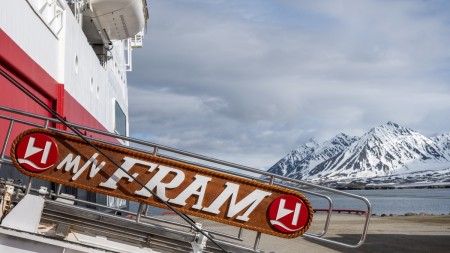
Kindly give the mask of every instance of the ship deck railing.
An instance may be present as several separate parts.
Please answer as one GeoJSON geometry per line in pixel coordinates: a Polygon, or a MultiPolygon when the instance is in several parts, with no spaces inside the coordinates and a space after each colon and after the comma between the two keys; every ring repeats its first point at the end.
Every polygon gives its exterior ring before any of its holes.
{"type": "MultiPolygon", "coordinates": [[[[309,198],[314,209],[326,214],[318,225],[313,219],[313,231],[306,232],[303,237],[323,243],[350,248],[356,248],[362,245],[366,238],[372,210],[371,204],[365,197],[304,181],[273,174],[266,171],[221,160],[163,145],[96,129],[76,124],[64,122],[86,134],[85,138],[134,150],[149,153],[157,156],[195,165],[229,174],[295,190],[300,192],[309,198]],[[328,237],[327,236],[334,212],[335,198],[340,202],[355,202],[359,208],[354,213],[362,213],[360,231],[354,231],[360,236],[354,241],[350,242],[328,237]]],[[[140,204],[137,212],[133,212],[74,198],[67,198],[79,206],[71,205],[70,212],[75,208],[84,210],[86,217],[100,217],[121,220],[126,219],[127,224],[133,222],[139,231],[150,229],[146,237],[151,235],[151,229],[158,229],[158,240],[176,242],[190,242],[195,234],[190,225],[169,215],[156,215],[148,214],[146,205],[140,204]],[[110,213],[127,213],[128,218],[119,217],[110,213]],[[81,207],[81,204],[88,205],[92,208],[81,207]]],[[[0,106],[0,121],[6,122],[8,126],[4,135],[0,157],[0,170],[3,164],[13,164],[8,156],[7,150],[13,139],[12,133],[15,127],[24,128],[42,128],[65,132],[62,123],[56,119],[18,110],[11,108],[0,106]]],[[[210,227],[203,226],[205,231],[213,235],[222,246],[244,252],[262,252],[259,247],[262,234],[258,232],[250,244],[238,244],[244,241],[243,236],[245,229],[239,228],[217,229],[215,224],[210,227]],[[221,232],[225,230],[234,232],[221,232]]],[[[44,217],[48,213],[59,213],[51,219],[68,221],[65,217],[73,214],[62,212],[59,206],[68,205],[54,199],[65,199],[67,196],[54,192],[49,192],[44,217]]],[[[16,185],[25,189],[25,193],[40,191],[36,189],[31,189],[32,178],[29,178],[28,184],[24,186],[16,185]]],[[[88,222],[81,224],[76,224],[77,228],[89,227],[88,222]]],[[[211,252],[219,252],[212,244],[208,244],[208,249],[215,249],[211,252]]],[[[212,224],[213,222],[202,220],[206,224],[212,224]]],[[[231,226],[221,224],[222,228],[231,226]]],[[[112,230],[119,229],[115,226],[112,230]]],[[[344,207],[339,209],[349,209],[344,207]]],[[[127,229],[131,229],[129,225],[127,229]]]]}

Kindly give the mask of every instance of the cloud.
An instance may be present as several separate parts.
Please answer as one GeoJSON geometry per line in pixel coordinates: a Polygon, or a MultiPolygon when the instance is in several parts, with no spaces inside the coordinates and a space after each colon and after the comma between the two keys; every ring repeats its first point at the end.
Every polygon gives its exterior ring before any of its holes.
{"type": "Polygon", "coordinates": [[[420,130],[427,134],[450,131],[448,117],[443,116],[450,105],[449,67],[450,61],[449,4],[445,1],[399,1],[151,1],[150,6],[150,20],[143,48],[133,52],[133,72],[129,75],[130,115],[131,134],[146,139],[264,169],[268,168],[289,151],[310,138],[328,138],[340,132],[358,135],[377,125],[391,121],[420,130]]]}

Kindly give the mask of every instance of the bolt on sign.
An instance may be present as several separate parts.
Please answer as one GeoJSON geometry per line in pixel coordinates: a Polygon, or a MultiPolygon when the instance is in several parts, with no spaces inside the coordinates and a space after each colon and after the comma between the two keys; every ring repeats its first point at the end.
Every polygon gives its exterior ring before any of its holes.
{"type": "Polygon", "coordinates": [[[302,235],[311,225],[313,214],[308,198],[296,191],[200,167],[113,145],[93,141],[92,143],[119,165],[119,168],[80,138],[75,136],[59,132],[41,129],[31,129],[22,133],[15,139],[11,148],[11,156],[16,168],[26,175],[98,193],[122,198],[163,208],[168,208],[135,180],[137,180],[179,212],[284,238],[292,238],[302,235]]]}

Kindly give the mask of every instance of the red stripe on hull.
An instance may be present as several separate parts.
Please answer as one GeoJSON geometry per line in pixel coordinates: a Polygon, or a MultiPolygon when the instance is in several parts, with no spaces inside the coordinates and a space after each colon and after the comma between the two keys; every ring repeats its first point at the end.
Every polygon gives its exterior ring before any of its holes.
{"type": "Polygon", "coordinates": [[[25,82],[31,86],[40,94],[50,99],[57,100],[57,88],[58,82],[51,77],[44,69],[30,58],[2,29],[0,29],[0,64],[7,67],[25,82]]]}
{"type": "MultiPolygon", "coordinates": [[[[66,118],[69,122],[97,129],[106,131],[106,128],[94,117],[65,90],[63,84],[60,84],[55,80],[25,52],[0,28],[0,68],[6,72],[14,79],[32,92],[62,116],[66,118]]],[[[0,106],[4,106],[48,117],[51,115],[38,105],[2,76],[0,76],[0,106]]],[[[5,134],[9,124],[6,120],[0,119],[0,146],[5,139],[5,134]]],[[[12,139],[21,131],[28,127],[22,126],[14,129],[12,139]]],[[[11,115],[0,110],[0,114],[7,116],[11,115]]],[[[99,137],[92,133],[85,133],[90,136],[99,137]]],[[[110,137],[109,141],[118,141],[110,137]]],[[[9,146],[8,144],[7,155],[9,154],[9,146]]]]}

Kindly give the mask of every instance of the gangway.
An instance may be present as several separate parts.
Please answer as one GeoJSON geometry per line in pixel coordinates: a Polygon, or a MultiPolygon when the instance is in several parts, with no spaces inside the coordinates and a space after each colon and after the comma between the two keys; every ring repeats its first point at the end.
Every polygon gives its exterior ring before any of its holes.
{"type": "MultiPolygon", "coordinates": [[[[105,249],[101,244],[113,245],[117,243],[134,246],[146,252],[266,252],[259,247],[263,234],[198,218],[195,227],[174,215],[162,215],[162,212],[152,213],[152,208],[144,204],[140,204],[136,211],[126,210],[89,201],[62,193],[58,184],[50,189],[39,186],[40,181],[29,177],[26,182],[19,182],[6,178],[0,179],[0,193],[3,202],[7,195],[10,200],[10,209],[3,219],[14,213],[14,209],[30,195],[44,199],[39,224],[49,226],[51,233],[32,231],[28,231],[27,239],[36,236],[61,243],[69,240],[70,235],[75,236],[77,244],[88,245],[92,251],[82,251],[79,247],[68,252],[100,252],[105,249]],[[14,192],[7,194],[7,186],[14,192]],[[248,234],[254,235],[250,241],[248,234]],[[209,239],[205,238],[204,234],[209,235],[209,239]]],[[[371,213],[371,203],[364,197],[322,186],[273,174],[257,169],[228,162],[154,143],[65,122],[83,133],[86,139],[135,151],[147,153],[159,157],[197,166],[270,185],[278,186],[300,192],[310,198],[312,207],[324,213],[321,218],[313,219],[313,228],[301,236],[314,241],[349,248],[356,248],[362,245],[366,239],[371,213]],[[334,199],[358,202],[361,207],[361,227],[359,231],[354,231],[360,235],[355,241],[349,242],[327,237],[330,225],[333,221],[334,199]],[[121,143],[130,144],[126,146],[121,143]]],[[[55,119],[0,106],[0,126],[8,126],[1,129],[0,136],[1,143],[0,164],[0,172],[14,170],[8,151],[16,134],[27,128],[48,129],[52,131],[70,134],[61,122],[55,119]]],[[[1,223],[0,228],[0,236],[24,236],[19,229],[7,228],[1,223]]],[[[126,252],[119,250],[110,249],[110,252],[126,252]]],[[[295,239],[281,239],[282,240],[299,240],[295,239]]],[[[73,239],[70,245],[74,245],[73,239]]]]}

